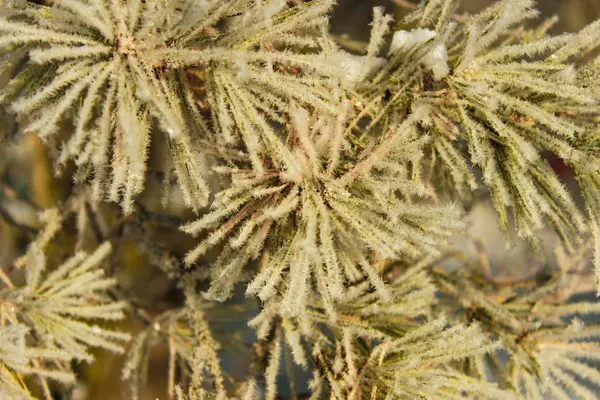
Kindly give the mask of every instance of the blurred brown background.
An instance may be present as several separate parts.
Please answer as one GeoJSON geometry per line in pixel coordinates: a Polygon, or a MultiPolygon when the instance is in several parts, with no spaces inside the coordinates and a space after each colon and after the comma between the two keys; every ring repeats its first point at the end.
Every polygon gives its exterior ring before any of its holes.
{"type": "MultiPolygon", "coordinates": [[[[338,0],[338,6],[333,19],[333,32],[337,34],[349,34],[354,38],[366,40],[369,34],[368,25],[371,21],[372,11],[373,6],[384,6],[388,12],[393,12],[400,18],[404,11],[395,5],[393,0],[338,0]]],[[[600,13],[600,1],[596,0],[537,0],[538,8],[544,17],[555,15],[560,16],[560,23],[555,27],[555,31],[575,31],[596,19],[600,13]]],[[[476,12],[493,3],[495,0],[461,0],[462,11],[476,12]]],[[[421,0],[409,0],[416,4],[421,0]]]]}

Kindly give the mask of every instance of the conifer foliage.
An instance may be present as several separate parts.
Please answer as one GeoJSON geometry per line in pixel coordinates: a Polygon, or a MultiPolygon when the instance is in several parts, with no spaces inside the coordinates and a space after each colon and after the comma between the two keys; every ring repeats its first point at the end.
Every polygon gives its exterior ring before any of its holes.
{"type": "MultiPolygon", "coordinates": [[[[600,307],[585,295],[600,286],[600,85],[600,21],[576,33],[551,35],[556,18],[539,22],[534,0],[500,0],[477,14],[460,14],[459,0],[394,1],[409,9],[398,22],[382,7],[374,8],[369,41],[344,49],[344,40],[330,33],[329,18],[336,5],[334,0],[7,0],[0,5],[0,107],[0,118],[12,117],[17,130],[38,135],[50,149],[57,172],[74,171],[73,189],[59,207],[41,212],[33,228],[12,217],[4,185],[0,194],[0,217],[32,238],[24,254],[0,270],[0,398],[17,399],[71,397],[79,381],[79,361],[92,362],[98,350],[125,354],[122,372],[126,398],[144,399],[153,349],[168,348],[166,389],[170,399],[426,399],[594,399],[600,379],[600,330],[593,321],[600,307]],[[476,263],[452,246],[469,231],[465,219],[472,204],[489,197],[507,241],[524,240],[541,253],[540,230],[550,230],[560,238],[554,260],[546,260],[537,274],[506,279],[495,276],[483,253],[476,263]],[[151,304],[126,290],[128,234],[170,281],[170,300],[151,304]],[[172,249],[155,239],[166,225],[197,239],[195,247],[172,249]],[[150,177],[162,179],[162,212],[147,208],[141,197],[156,197],[150,177]],[[549,162],[559,158],[574,174],[570,187],[549,162]],[[227,366],[232,356],[246,360],[245,377],[227,366]],[[312,376],[306,385],[296,378],[299,368],[312,376]],[[168,202],[180,198],[184,212],[168,202]],[[590,278],[590,264],[596,264],[596,279],[590,278]],[[152,167],[152,154],[165,157],[152,167]],[[76,232],[76,245],[64,237],[76,232]],[[108,203],[121,206],[115,216],[108,203]]],[[[14,151],[20,139],[1,124],[2,152],[14,151]]]]}
{"type": "Polygon", "coordinates": [[[124,352],[123,344],[129,340],[129,334],[104,328],[98,321],[111,321],[123,319],[125,303],[116,301],[109,296],[107,291],[116,285],[116,280],[105,276],[102,264],[111,251],[111,243],[105,243],[91,254],[77,252],[58,267],[48,271],[44,249],[61,223],[59,213],[52,209],[45,212],[42,218],[46,220],[47,226],[38,239],[30,245],[26,254],[14,264],[15,269],[21,266],[25,269],[25,282],[21,285],[16,285],[2,272],[4,288],[0,291],[0,308],[1,312],[0,335],[2,342],[1,358],[2,378],[0,393],[4,398],[28,399],[33,397],[24,383],[24,378],[37,377],[46,397],[51,397],[48,380],[73,384],[76,378],[69,362],[74,360],[90,362],[94,359],[88,349],[92,347],[100,347],[113,352],[124,352]]]}

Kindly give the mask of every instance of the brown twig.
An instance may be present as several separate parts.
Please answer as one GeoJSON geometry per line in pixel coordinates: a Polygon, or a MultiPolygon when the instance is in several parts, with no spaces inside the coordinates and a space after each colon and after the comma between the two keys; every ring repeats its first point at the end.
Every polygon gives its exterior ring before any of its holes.
{"type": "Polygon", "coordinates": [[[5,284],[7,286],[12,289],[14,288],[14,285],[10,279],[6,274],[4,271],[4,267],[0,267],[0,280],[2,280],[5,284]]]}

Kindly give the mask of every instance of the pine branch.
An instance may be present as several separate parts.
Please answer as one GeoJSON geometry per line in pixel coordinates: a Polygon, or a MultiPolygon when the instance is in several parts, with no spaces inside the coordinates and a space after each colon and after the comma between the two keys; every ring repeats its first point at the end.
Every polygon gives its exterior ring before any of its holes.
{"type": "Polygon", "coordinates": [[[33,398],[21,379],[21,374],[37,376],[49,398],[48,380],[70,385],[75,384],[75,376],[69,364],[73,360],[93,361],[93,356],[87,351],[91,347],[99,347],[116,352],[124,352],[123,345],[131,337],[127,334],[101,327],[97,321],[110,321],[122,319],[125,302],[113,302],[106,292],[117,283],[114,279],[105,278],[101,263],[111,251],[110,243],[105,243],[90,255],[80,251],[50,272],[46,271],[46,257],[43,250],[59,227],[61,218],[56,210],[50,210],[43,213],[41,217],[46,223],[46,227],[36,241],[31,244],[25,256],[16,261],[15,265],[25,263],[25,281],[23,285],[14,285],[4,273],[6,287],[0,291],[0,337],[2,341],[0,360],[2,371],[2,383],[0,390],[3,396],[18,396],[33,398]]]}

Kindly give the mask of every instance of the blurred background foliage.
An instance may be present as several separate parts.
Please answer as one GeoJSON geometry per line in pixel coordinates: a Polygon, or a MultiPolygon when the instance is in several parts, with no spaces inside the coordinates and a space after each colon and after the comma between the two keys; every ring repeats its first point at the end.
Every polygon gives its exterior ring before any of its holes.
{"type": "MultiPolygon", "coordinates": [[[[172,256],[181,257],[193,244],[193,239],[177,230],[179,223],[192,217],[178,197],[173,198],[167,211],[161,208],[162,160],[160,140],[155,140],[152,148],[149,177],[145,192],[138,199],[138,212],[127,218],[122,218],[118,205],[101,204],[98,210],[90,210],[84,194],[72,184],[72,170],[63,171],[62,176],[56,176],[48,148],[33,134],[20,134],[18,121],[13,121],[0,109],[0,135],[9,138],[10,145],[0,148],[0,265],[9,264],[23,252],[41,225],[36,216],[40,209],[56,206],[71,212],[71,221],[50,247],[50,262],[60,262],[75,248],[94,248],[98,243],[98,231],[110,238],[117,249],[112,257],[111,265],[123,291],[134,304],[155,315],[181,302],[181,296],[174,281],[165,272],[172,256]],[[90,215],[101,216],[89,224],[90,215]]],[[[384,6],[398,18],[406,12],[392,0],[340,0],[332,20],[333,32],[346,47],[352,48],[367,40],[374,6],[384,6]]],[[[122,359],[115,355],[98,352],[96,364],[78,366],[82,384],[75,390],[74,399],[118,399],[123,397],[124,389],[120,378],[122,359]]],[[[496,214],[484,206],[473,210],[471,218],[487,229],[473,228],[471,234],[479,239],[495,267],[501,269],[510,265],[524,275],[534,273],[535,266],[525,249],[513,248],[510,252],[504,249],[502,233],[489,227],[495,224],[496,214]]],[[[559,16],[560,22],[554,28],[554,32],[575,31],[597,18],[600,13],[600,0],[538,0],[538,6],[544,17],[559,16]]],[[[155,346],[150,361],[148,383],[144,399],[166,399],[168,351],[167,346],[155,346]]],[[[475,12],[489,5],[494,0],[463,0],[463,11],[475,12]]],[[[241,357],[231,370],[241,378],[247,373],[249,360],[241,357]]],[[[144,327],[142,322],[132,319],[122,323],[120,327],[133,333],[144,327]]],[[[0,88],[6,78],[0,76],[0,88]]],[[[229,335],[226,328],[222,335],[229,335]]]]}

